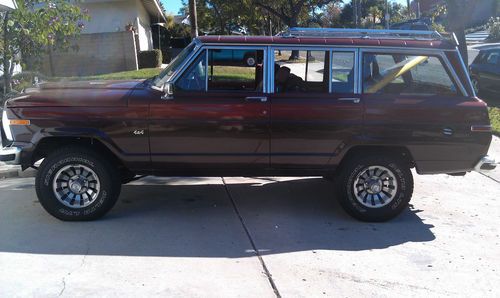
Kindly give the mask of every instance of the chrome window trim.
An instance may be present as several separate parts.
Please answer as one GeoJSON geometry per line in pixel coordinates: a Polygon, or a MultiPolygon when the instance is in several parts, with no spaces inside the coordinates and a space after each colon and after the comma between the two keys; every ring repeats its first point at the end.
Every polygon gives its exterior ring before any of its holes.
{"type": "Polygon", "coordinates": [[[180,66],[177,71],[172,74],[169,81],[166,82],[170,83],[175,84],[178,79],[184,72],[186,67],[188,67],[199,54],[200,53],[203,46],[201,42],[197,39],[192,40],[196,45],[192,52],[188,55],[180,66]]]}
{"type": "Polygon", "coordinates": [[[464,61],[461,53],[458,47],[456,47],[456,53],[458,53],[459,59],[460,62],[463,70],[467,77],[467,83],[469,87],[469,91],[470,89],[472,93],[472,97],[477,97],[477,95],[471,81],[470,75],[469,68],[467,68],[464,61]]]}
{"type": "Polygon", "coordinates": [[[209,72],[208,68],[208,64],[209,58],[208,51],[207,49],[203,49],[204,52],[205,50],[205,66],[204,64],[205,70],[205,92],[208,92],[208,72],[209,72]]]}
{"type": "Polygon", "coordinates": [[[328,84],[329,84],[328,88],[329,90],[329,94],[332,94],[333,92],[332,88],[333,82],[332,83],[333,65],[333,55],[334,51],[332,50],[330,50],[329,53],[329,75],[328,80],[329,80],[328,84]]]}
{"type": "MultiPolygon", "coordinates": [[[[468,97],[469,95],[455,71],[452,66],[449,60],[442,50],[438,50],[420,49],[417,51],[407,49],[387,48],[377,48],[372,50],[364,48],[360,48],[360,58],[361,60],[365,52],[383,54],[399,54],[397,53],[412,55],[422,55],[437,56],[441,58],[444,63],[445,70],[446,70],[451,74],[451,78],[459,89],[463,96],[468,97]]],[[[363,93],[362,84],[361,78],[359,83],[360,87],[360,92],[363,93]]],[[[358,70],[361,72],[363,67],[361,65],[358,70]]]]}

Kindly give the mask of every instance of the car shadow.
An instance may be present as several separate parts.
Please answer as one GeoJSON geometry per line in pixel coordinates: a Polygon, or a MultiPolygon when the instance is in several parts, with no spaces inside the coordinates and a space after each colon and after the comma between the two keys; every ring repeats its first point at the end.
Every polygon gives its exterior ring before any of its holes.
{"type": "Polygon", "coordinates": [[[250,242],[243,228],[244,224],[262,255],[314,250],[343,250],[354,251],[384,248],[411,242],[427,242],[435,239],[431,225],[424,223],[417,210],[410,208],[397,218],[387,223],[373,224],[356,221],[345,214],[335,200],[331,183],[321,178],[293,179],[278,181],[272,178],[254,179],[227,179],[227,187],[198,178],[173,178],[169,180],[156,179],[153,185],[139,181],[133,185],[124,185],[119,202],[104,219],[92,222],[62,222],[48,215],[41,207],[35,196],[32,179],[25,179],[23,183],[3,184],[0,190],[0,252],[42,254],[132,256],[177,257],[214,257],[237,258],[253,256],[254,252],[250,242]]]}

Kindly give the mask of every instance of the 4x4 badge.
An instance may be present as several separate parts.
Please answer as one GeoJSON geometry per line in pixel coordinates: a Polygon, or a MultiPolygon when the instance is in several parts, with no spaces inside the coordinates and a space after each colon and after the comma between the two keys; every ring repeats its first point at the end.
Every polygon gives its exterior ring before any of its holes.
{"type": "Polygon", "coordinates": [[[143,130],[134,130],[134,135],[144,135],[145,133],[145,131],[143,130]]]}

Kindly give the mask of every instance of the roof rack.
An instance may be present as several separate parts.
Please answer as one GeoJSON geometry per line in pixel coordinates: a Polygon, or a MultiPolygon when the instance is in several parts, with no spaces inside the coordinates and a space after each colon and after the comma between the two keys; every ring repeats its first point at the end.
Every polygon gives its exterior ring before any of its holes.
{"type": "Polygon", "coordinates": [[[311,28],[291,27],[288,31],[283,33],[282,37],[295,37],[312,38],[316,37],[331,38],[364,38],[368,39],[372,38],[395,39],[407,39],[432,40],[443,40],[444,38],[441,34],[436,31],[401,30],[389,30],[367,29],[348,29],[326,28],[311,28]]]}

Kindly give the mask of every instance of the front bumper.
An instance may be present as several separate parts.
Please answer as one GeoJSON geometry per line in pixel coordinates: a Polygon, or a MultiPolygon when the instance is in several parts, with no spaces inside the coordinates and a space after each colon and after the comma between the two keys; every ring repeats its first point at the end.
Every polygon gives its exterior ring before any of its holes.
{"type": "Polygon", "coordinates": [[[493,158],[489,156],[484,156],[476,165],[474,168],[475,171],[479,172],[490,171],[495,169],[497,164],[493,158]]]}
{"type": "Polygon", "coordinates": [[[0,161],[12,165],[19,165],[21,160],[21,155],[22,149],[18,147],[12,146],[14,147],[8,147],[0,149],[0,161]]]}

